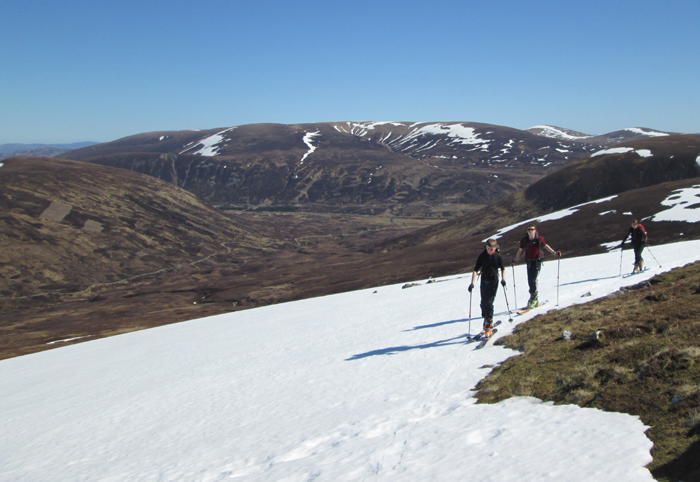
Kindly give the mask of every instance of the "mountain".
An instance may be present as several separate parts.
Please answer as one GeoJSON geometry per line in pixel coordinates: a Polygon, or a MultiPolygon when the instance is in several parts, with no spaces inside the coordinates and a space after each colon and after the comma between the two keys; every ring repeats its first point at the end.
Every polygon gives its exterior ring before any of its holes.
{"type": "Polygon", "coordinates": [[[0,144],[0,154],[14,153],[20,151],[27,151],[48,148],[70,150],[77,149],[97,144],[96,142],[78,142],[76,143],[67,143],[45,144],[36,143],[34,144],[10,143],[6,144],[0,144]]]}
{"type": "Polygon", "coordinates": [[[71,144],[4,144],[0,145],[0,160],[11,157],[20,157],[24,156],[39,157],[55,157],[73,150],[91,145],[98,144],[93,142],[80,142],[71,144]]]}
{"type": "Polygon", "coordinates": [[[0,153],[0,160],[11,157],[55,157],[70,151],[70,149],[64,149],[52,147],[44,147],[42,148],[30,149],[4,153],[0,153]]]}
{"type": "MultiPolygon", "coordinates": [[[[618,212],[629,211],[641,219],[655,212],[668,190],[674,186],[688,187],[700,176],[700,135],[674,135],[633,141],[620,144],[615,148],[597,151],[588,158],[579,160],[536,182],[524,190],[500,200],[485,208],[455,219],[423,229],[384,243],[383,249],[429,244],[440,241],[459,242],[465,238],[477,234],[487,234],[518,220],[533,218],[576,205],[618,194],[621,199],[626,199],[627,207],[620,207],[618,212]]],[[[673,239],[676,227],[669,226],[661,237],[666,243],[673,239]]],[[[600,218],[592,217],[597,223],[595,229],[591,223],[584,223],[598,234],[604,232],[600,218]]],[[[620,220],[623,226],[629,222],[620,220]]]]}
{"type": "Polygon", "coordinates": [[[244,221],[230,217],[205,204],[186,191],[154,178],[127,171],[67,160],[20,157],[5,160],[0,170],[0,205],[2,209],[0,222],[0,294],[4,299],[27,300],[39,295],[50,299],[53,292],[62,294],[81,293],[89,295],[93,288],[163,270],[175,270],[182,266],[223,258],[232,263],[244,256],[271,247],[270,242],[246,225],[244,221]]]}
{"type": "Polygon", "coordinates": [[[520,190],[546,175],[603,147],[594,143],[557,139],[507,127],[476,123],[338,122],[294,125],[261,124],[195,131],[155,132],[132,136],[112,142],[72,151],[62,157],[132,170],[154,176],[188,190],[204,200],[220,207],[269,206],[293,205],[305,210],[442,217],[454,216],[488,204],[520,190]]]}
{"type": "Polygon", "coordinates": [[[93,142],[81,142],[69,144],[4,144],[0,145],[0,160],[11,157],[21,157],[25,156],[34,157],[55,157],[73,150],[96,144],[98,144],[93,142]]]}

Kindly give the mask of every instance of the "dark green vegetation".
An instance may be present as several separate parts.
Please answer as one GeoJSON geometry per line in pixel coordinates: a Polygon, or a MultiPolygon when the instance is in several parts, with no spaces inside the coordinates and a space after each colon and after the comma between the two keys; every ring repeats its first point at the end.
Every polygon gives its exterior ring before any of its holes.
{"type": "Polygon", "coordinates": [[[531,396],[561,404],[570,404],[638,415],[650,428],[647,434],[654,444],[652,454],[654,461],[649,467],[657,481],[700,481],[700,263],[694,263],[653,278],[648,282],[628,287],[606,298],[541,315],[517,327],[512,335],[499,339],[496,343],[520,351],[522,355],[511,358],[498,367],[476,387],[478,400],[483,403],[494,403],[513,396],[531,396]],[[563,332],[571,332],[572,339],[566,340],[563,332]]]}

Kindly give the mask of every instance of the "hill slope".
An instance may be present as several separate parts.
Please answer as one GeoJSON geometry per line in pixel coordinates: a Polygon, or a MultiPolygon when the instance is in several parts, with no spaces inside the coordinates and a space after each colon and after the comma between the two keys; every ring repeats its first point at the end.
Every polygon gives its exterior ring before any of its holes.
{"type": "Polygon", "coordinates": [[[215,254],[230,252],[233,257],[266,246],[248,232],[244,224],[204,204],[188,192],[153,178],[126,171],[70,161],[39,158],[13,158],[5,160],[0,179],[0,203],[3,213],[0,223],[0,296],[34,295],[43,290],[83,290],[92,284],[112,282],[172,264],[194,262],[215,254]]]}

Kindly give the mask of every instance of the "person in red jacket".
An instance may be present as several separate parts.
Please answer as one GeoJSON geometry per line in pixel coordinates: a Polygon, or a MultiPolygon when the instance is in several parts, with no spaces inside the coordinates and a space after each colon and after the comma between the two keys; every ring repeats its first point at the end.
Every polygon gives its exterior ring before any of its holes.
{"type": "Polygon", "coordinates": [[[631,241],[634,249],[635,259],[633,273],[641,272],[644,268],[644,261],[642,257],[642,252],[647,242],[647,234],[645,228],[635,219],[632,223],[630,228],[620,246],[621,249],[628,237],[631,237],[631,241]]]}
{"type": "Polygon", "coordinates": [[[536,226],[531,224],[527,226],[527,236],[523,237],[520,242],[520,246],[515,258],[513,264],[517,263],[524,251],[527,265],[527,270],[530,298],[528,302],[528,307],[533,308],[538,306],[538,296],[537,279],[541,268],[543,257],[543,250],[545,249],[556,256],[561,257],[561,251],[555,251],[546,243],[544,238],[537,233],[536,226]]]}

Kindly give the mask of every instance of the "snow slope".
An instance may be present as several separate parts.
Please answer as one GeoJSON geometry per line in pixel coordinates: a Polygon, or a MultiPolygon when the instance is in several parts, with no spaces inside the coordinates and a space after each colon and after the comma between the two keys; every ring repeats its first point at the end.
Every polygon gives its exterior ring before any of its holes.
{"type": "MultiPolygon", "coordinates": [[[[532,481],[653,481],[644,465],[650,462],[651,444],[639,419],[630,415],[547,404],[531,398],[514,398],[495,405],[476,405],[472,389],[489,371],[489,367],[517,354],[489,343],[483,350],[465,342],[464,334],[480,330],[478,289],[472,301],[472,318],[469,322],[468,276],[456,276],[405,289],[396,285],[329,296],[206,318],[74,345],[0,362],[0,481],[224,481],[532,481]]],[[[559,272],[559,307],[585,302],[660,273],[661,269],[651,258],[646,262],[651,270],[627,279],[619,277],[620,251],[545,263],[541,275],[541,298],[550,300],[546,308],[556,309],[559,272]]],[[[700,240],[653,247],[654,255],[666,270],[700,257],[700,240]]],[[[509,308],[526,301],[526,277],[523,265],[514,269],[518,293],[513,292],[512,271],[507,270],[509,308]]],[[[545,308],[509,321],[502,291],[497,296],[496,312],[503,323],[500,336],[545,308]]],[[[623,251],[624,272],[631,270],[633,253],[623,251]]]]}

